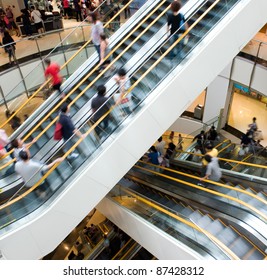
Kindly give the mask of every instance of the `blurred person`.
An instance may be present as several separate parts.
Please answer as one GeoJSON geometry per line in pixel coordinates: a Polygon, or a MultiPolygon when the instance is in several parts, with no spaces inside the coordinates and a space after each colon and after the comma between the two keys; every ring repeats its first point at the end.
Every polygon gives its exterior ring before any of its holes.
{"type": "Polygon", "coordinates": [[[18,138],[11,140],[11,145],[13,149],[14,147],[13,155],[14,159],[15,157],[17,161],[20,160],[19,153],[23,150],[28,152],[30,157],[30,155],[29,148],[32,144],[36,142],[36,141],[35,137],[31,142],[25,143],[24,142],[22,139],[18,138]]]}
{"type": "MultiPolygon", "coordinates": [[[[91,106],[93,113],[92,121],[95,123],[104,115],[109,111],[109,107],[107,103],[106,102],[108,99],[109,98],[105,96],[106,92],[106,87],[103,85],[99,85],[97,88],[98,93],[97,96],[92,99],[91,106]]],[[[109,115],[108,115],[95,127],[95,131],[98,136],[98,137],[107,129],[109,121],[109,115]]]]}
{"type": "Polygon", "coordinates": [[[76,19],[77,23],[80,19],[80,21],[84,21],[83,20],[81,12],[82,7],[80,6],[82,5],[80,0],[73,0],[74,9],[76,14],[76,19]]]}
{"type": "MultiPolygon", "coordinates": [[[[181,8],[181,3],[177,1],[173,1],[170,6],[171,12],[168,16],[167,23],[167,34],[171,33],[170,34],[170,43],[171,45],[178,40],[178,38],[188,29],[188,25],[189,24],[185,23],[185,19],[184,17],[179,11],[181,8]]],[[[183,44],[184,39],[178,43],[170,52],[170,58],[174,58],[177,55],[181,55],[183,44]]]]}
{"type": "Polygon", "coordinates": [[[200,181],[207,180],[205,179],[211,180],[217,182],[219,182],[221,178],[222,174],[219,164],[218,158],[216,157],[212,157],[211,155],[207,154],[204,157],[205,161],[207,161],[207,168],[204,177],[200,178],[200,181]]]}
{"type": "Polygon", "coordinates": [[[202,153],[202,152],[199,145],[197,145],[193,148],[192,153],[193,153],[192,157],[192,161],[195,162],[200,162],[202,157],[202,153]],[[200,154],[201,156],[199,156],[200,154]]]}
{"type": "Polygon", "coordinates": [[[211,127],[207,134],[208,135],[207,139],[211,141],[215,141],[217,139],[218,135],[217,130],[216,132],[215,126],[211,126],[211,127]]]}
{"type": "Polygon", "coordinates": [[[66,19],[70,19],[71,17],[71,10],[69,0],[63,0],[64,17],[66,19]]]}
{"type": "MultiPolygon", "coordinates": [[[[15,167],[15,172],[21,176],[25,184],[25,188],[29,188],[35,185],[43,176],[43,172],[45,172],[52,168],[56,163],[62,162],[65,158],[58,158],[50,163],[51,164],[45,164],[39,161],[31,159],[27,151],[22,150],[19,154],[20,160],[16,162],[15,167]]],[[[45,188],[44,182],[42,182],[39,189],[36,194],[40,194],[40,188],[43,189],[44,186],[45,188]]]]}
{"type": "Polygon", "coordinates": [[[38,10],[33,6],[32,5],[30,9],[31,11],[31,18],[33,21],[36,29],[39,35],[39,38],[43,36],[44,36],[45,31],[44,29],[44,25],[43,21],[42,16],[39,10],[38,10]]]}
{"type": "Polygon", "coordinates": [[[205,151],[204,149],[204,145],[206,141],[206,135],[204,130],[200,130],[202,131],[194,137],[192,141],[193,143],[196,139],[197,140],[197,144],[201,149],[203,155],[205,151]]]}
{"type": "Polygon", "coordinates": [[[131,86],[130,80],[128,76],[127,75],[126,70],[123,68],[122,68],[117,71],[117,75],[114,76],[114,79],[117,84],[118,84],[119,88],[119,92],[114,95],[115,100],[116,104],[120,106],[120,107],[123,111],[123,114],[127,114],[127,115],[131,113],[132,100],[132,96],[130,92],[127,93],[127,92],[131,86]]]}
{"type": "MultiPolygon", "coordinates": [[[[14,29],[16,33],[15,35],[19,37],[20,37],[20,35],[18,27],[15,22],[14,17],[13,10],[12,12],[12,7],[9,5],[6,9],[6,15],[12,28],[14,29]]],[[[14,9],[14,6],[13,7],[14,9]]]]}
{"type": "Polygon", "coordinates": [[[165,147],[166,143],[163,139],[162,136],[158,138],[158,142],[156,146],[155,146],[157,151],[159,152],[161,156],[164,156],[165,152],[165,147]]]}
{"type": "Polygon", "coordinates": [[[4,46],[4,48],[8,55],[9,61],[9,65],[16,64],[15,59],[16,61],[15,52],[16,48],[15,46],[16,44],[13,39],[10,35],[8,31],[4,31],[4,36],[2,40],[2,42],[4,46]],[[12,60],[13,57],[13,62],[12,60]]]}
{"type": "Polygon", "coordinates": [[[91,33],[91,37],[92,43],[93,43],[98,54],[99,59],[99,63],[101,61],[100,46],[101,41],[100,34],[102,34],[104,33],[104,29],[103,24],[99,19],[98,17],[98,13],[93,13],[88,16],[89,23],[90,21],[92,24],[91,33]]]}
{"type": "MultiPolygon", "coordinates": [[[[23,9],[21,10],[22,16],[21,14],[22,21],[24,28],[26,36],[32,36],[32,29],[31,25],[30,14],[28,10],[27,9],[23,9]]],[[[34,38],[29,38],[32,39],[34,38]]]]}
{"type": "Polygon", "coordinates": [[[50,62],[52,61],[48,58],[47,57],[44,61],[47,67],[46,66],[45,72],[44,74],[46,78],[50,77],[51,75],[52,79],[52,88],[60,93],[61,93],[61,86],[63,78],[62,77],[60,74],[60,66],[55,62],[50,62]]]}
{"type": "MultiPolygon", "coordinates": [[[[75,135],[81,138],[84,138],[84,136],[80,131],[76,129],[69,115],[70,108],[67,103],[63,103],[61,107],[61,111],[58,122],[61,124],[62,128],[62,135],[65,145],[64,149],[63,149],[65,153],[73,146],[72,139],[73,135],[75,135]]],[[[76,153],[73,151],[68,157],[68,159],[74,159],[78,157],[79,155],[80,154],[76,153]]]]}
{"type": "MultiPolygon", "coordinates": [[[[111,62],[111,55],[104,61],[105,58],[109,55],[111,51],[109,46],[109,42],[105,34],[103,33],[101,33],[100,36],[100,64],[102,68],[106,68],[111,62]]],[[[107,72],[105,74],[107,77],[107,72]]]]}

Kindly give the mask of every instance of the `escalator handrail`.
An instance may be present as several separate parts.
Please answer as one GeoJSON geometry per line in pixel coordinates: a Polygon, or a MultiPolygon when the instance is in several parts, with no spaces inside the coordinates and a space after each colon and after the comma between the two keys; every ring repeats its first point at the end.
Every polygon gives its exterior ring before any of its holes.
{"type": "MultiPolygon", "coordinates": [[[[14,112],[10,116],[5,122],[0,125],[0,128],[2,128],[12,120],[14,116],[18,114],[24,106],[26,106],[30,100],[34,98],[44,87],[48,85],[48,84],[51,80],[51,78],[49,78],[22,104],[18,109],[14,112]]],[[[79,54],[92,40],[90,38],[84,45],[63,64],[60,68],[61,70],[79,54]]],[[[126,4],[105,24],[104,27],[107,27],[117,16],[131,4],[133,0],[128,0],[130,1],[126,4]]],[[[80,26],[76,27],[79,28],[79,27],[80,26]]]]}
{"type": "MultiPolygon", "coordinates": [[[[225,150],[233,145],[236,145],[234,143],[230,143],[224,147],[220,150],[218,151],[218,155],[219,154],[225,150]]],[[[215,146],[215,148],[216,148],[216,147],[215,146]]]]}
{"type": "MultiPolygon", "coordinates": [[[[245,162],[243,161],[244,159],[241,161],[225,158],[222,158],[218,157],[219,160],[227,162],[236,163],[238,166],[238,164],[242,165],[246,165],[248,166],[260,168],[267,169],[267,166],[266,165],[262,165],[251,163],[245,162]]],[[[195,153],[182,150],[177,150],[177,152],[184,153],[191,155],[195,155],[201,157],[203,157],[203,154],[197,154],[195,153]]]]}
{"type": "MultiPolygon", "coordinates": [[[[267,215],[266,215],[253,206],[239,199],[219,192],[188,182],[163,174],[160,173],[137,165],[134,166],[137,168],[143,170],[176,182],[181,183],[186,185],[215,195],[220,196],[227,199],[232,200],[246,207],[254,212],[264,219],[266,222],[267,220],[267,215]]],[[[261,198],[240,189],[236,189],[233,187],[216,182],[208,180],[204,180],[204,181],[221,187],[228,188],[233,190],[238,191],[251,196],[257,199],[265,204],[267,204],[267,202],[265,201],[261,198]]],[[[164,170],[182,175],[188,177],[195,179],[199,179],[199,177],[184,173],[164,167],[148,163],[142,162],[144,163],[158,168],[158,167],[164,170]]]]}

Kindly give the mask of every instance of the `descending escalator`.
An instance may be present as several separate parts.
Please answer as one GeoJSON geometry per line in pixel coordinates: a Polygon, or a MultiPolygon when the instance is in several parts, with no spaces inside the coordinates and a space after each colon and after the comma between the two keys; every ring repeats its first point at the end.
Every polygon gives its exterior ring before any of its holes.
{"type": "MultiPolygon", "coordinates": [[[[179,57],[171,62],[166,57],[172,46],[167,49],[167,43],[152,55],[142,66],[138,65],[130,71],[131,79],[136,80],[131,88],[131,92],[138,88],[138,101],[134,102],[133,113],[129,116],[120,111],[118,106],[113,107],[111,100],[111,109],[109,113],[113,113],[108,131],[103,131],[103,137],[97,139],[94,134],[94,129],[100,122],[93,125],[87,124],[88,120],[84,113],[80,121],[83,125],[80,130],[87,135],[86,139],[77,141],[72,149],[76,148],[80,155],[77,159],[71,162],[67,160],[45,174],[43,178],[50,189],[49,195],[36,201],[30,197],[32,194],[31,190],[26,191],[23,195],[17,196],[11,201],[0,207],[0,218],[3,231],[10,231],[9,225],[25,217],[36,209],[47,208],[46,213],[52,213],[59,201],[62,208],[65,200],[69,205],[69,199],[79,198],[79,204],[69,211],[78,211],[77,218],[81,213],[85,213],[99,201],[144,151],[162,128],[155,125],[155,132],[151,133],[143,144],[139,144],[135,152],[136,157],[124,152],[128,149],[127,142],[122,140],[130,139],[129,130],[135,131],[134,126],[140,124],[140,118],[145,116],[148,112],[153,113],[153,104],[157,106],[155,96],[160,97],[165,95],[157,93],[163,84],[169,86],[176,81],[173,77],[173,71],[182,63],[189,62],[191,58],[195,57],[197,47],[211,31],[211,26],[215,27],[226,14],[237,6],[240,1],[227,1],[227,5],[219,1],[208,1],[204,4],[207,5],[205,12],[194,22],[186,35],[190,35],[189,43],[183,47],[185,57],[179,57]],[[110,165],[105,157],[109,154],[108,158],[115,160],[119,164],[112,169],[110,174],[110,165]],[[108,183],[102,174],[109,174],[108,183]],[[203,28],[203,20],[207,14],[206,23],[203,28]],[[83,206],[87,205],[81,212],[79,206],[83,206]],[[165,68],[165,76],[160,70],[165,68]],[[125,143],[124,148],[118,148],[125,143]],[[118,149],[112,152],[112,147],[118,149]],[[98,192],[93,191],[97,186],[98,192]],[[172,77],[172,82],[167,78],[172,77]],[[158,94],[153,95],[153,91],[158,94]]],[[[176,107],[176,112],[169,119],[164,116],[165,120],[162,125],[166,129],[180,113],[183,106],[187,101],[181,102],[180,112],[176,107]]],[[[148,119],[153,126],[153,120],[147,114],[147,118],[141,118],[145,129],[149,128],[148,119]]],[[[46,148],[42,148],[43,154],[52,150],[48,144],[46,148]]],[[[65,225],[63,230],[68,231],[71,225],[65,225]]],[[[34,254],[40,255],[38,248],[34,254]]],[[[54,238],[54,243],[58,243],[58,239],[54,238]]],[[[9,238],[5,234],[2,239],[9,238]]],[[[37,185],[31,189],[38,189],[37,185]]],[[[57,146],[53,152],[57,152],[57,146]]],[[[54,215],[49,218],[55,219],[54,215]]],[[[103,118],[110,116],[106,114],[103,118]]],[[[12,245],[8,241],[6,244],[12,245]]],[[[50,243],[50,247],[55,246],[50,243]]],[[[177,43],[181,42],[180,38],[177,43]]],[[[70,150],[65,157],[71,152],[70,150]]]]}
{"type": "MultiPolygon", "coordinates": [[[[197,196],[188,190],[182,189],[177,190],[177,186],[174,181],[173,185],[171,185],[172,180],[163,180],[160,173],[154,178],[147,178],[153,176],[153,173],[149,174],[149,169],[145,170],[145,174],[141,172],[137,169],[130,172],[126,177],[119,182],[119,185],[131,190],[136,193],[149,200],[158,203],[162,206],[169,208],[178,213],[189,218],[200,227],[215,235],[220,240],[241,259],[263,259],[267,256],[263,249],[266,247],[266,239],[262,244],[262,237],[258,236],[253,238],[251,235],[251,231],[247,231],[247,226],[237,221],[240,219],[251,221],[246,215],[246,211],[238,210],[239,204],[234,204],[238,207],[232,207],[226,204],[223,206],[216,202],[212,202],[215,195],[207,195],[205,201],[205,206],[200,204],[204,202],[203,195],[199,191],[197,196]],[[234,222],[231,216],[238,217],[234,222]]],[[[183,186],[180,181],[179,187],[183,186]]],[[[238,199],[242,200],[242,196],[238,199]]]]}

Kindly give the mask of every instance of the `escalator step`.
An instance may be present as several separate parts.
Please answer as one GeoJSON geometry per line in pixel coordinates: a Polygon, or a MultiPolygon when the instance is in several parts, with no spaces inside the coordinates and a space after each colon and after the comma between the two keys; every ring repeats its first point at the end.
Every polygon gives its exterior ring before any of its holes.
{"type": "Polygon", "coordinates": [[[253,247],[250,243],[241,237],[236,238],[231,244],[228,245],[228,248],[236,254],[239,258],[243,259],[243,256],[246,255],[247,252],[250,251],[253,247]]]}
{"type": "Polygon", "coordinates": [[[212,222],[206,227],[206,230],[210,232],[212,235],[216,236],[225,229],[225,226],[218,220],[216,220],[212,222]]]}
{"type": "Polygon", "coordinates": [[[226,227],[228,228],[226,228],[220,232],[217,236],[217,238],[227,246],[232,243],[233,243],[233,241],[237,239],[239,236],[235,231],[230,228],[226,227]]]}

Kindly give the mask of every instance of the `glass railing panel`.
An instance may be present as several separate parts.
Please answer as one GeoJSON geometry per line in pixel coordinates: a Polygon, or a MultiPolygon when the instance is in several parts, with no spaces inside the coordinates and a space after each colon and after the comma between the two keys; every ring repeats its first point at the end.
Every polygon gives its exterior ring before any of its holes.
{"type": "Polygon", "coordinates": [[[60,32],[51,32],[53,33],[47,32],[44,37],[39,38],[37,37],[36,39],[38,44],[38,48],[39,52],[48,54],[46,53],[51,50],[54,46],[59,45],[61,41],[60,32]],[[52,46],[51,43],[51,42],[53,42],[52,46]]]}
{"type": "MultiPolygon", "coordinates": [[[[57,33],[47,33],[47,36],[57,36],[61,39],[55,48],[53,43],[54,48],[49,54],[47,49],[51,49],[51,45],[46,46],[39,46],[38,42],[43,40],[45,38],[35,39],[35,44],[33,48],[34,50],[36,47],[35,56],[45,58],[40,54],[40,50],[44,50],[43,55],[48,55],[53,58],[54,53],[62,53],[64,57],[64,64],[68,58],[76,53],[78,48],[82,47],[82,42],[86,42],[90,39],[91,33],[91,25],[87,22],[83,22],[76,30],[76,27],[63,30],[57,33]],[[71,55],[66,53],[70,50],[71,55]],[[72,33],[77,34],[72,36],[72,33]]],[[[124,11],[115,10],[120,13],[120,21],[118,24],[118,17],[114,18],[115,22],[111,22],[106,28],[106,31],[110,37],[118,28],[118,27],[125,23],[127,20],[123,18],[124,11]]],[[[25,83],[20,81],[20,84],[15,86],[9,93],[4,92],[6,99],[10,99],[9,96],[16,96],[23,93],[32,90],[25,87],[25,83]],[[20,92],[19,90],[22,84],[24,89],[20,92]]],[[[63,74],[66,78],[78,68],[81,65],[79,57],[75,60],[69,68],[72,70],[64,69],[62,70],[63,74]]],[[[106,20],[112,19],[111,15],[106,17],[104,10],[109,14],[111,10],[115,16],[114,10],[109,7],[105,10],[104,7],[106,5],[105,1],[100,5],[100,9],[104,9],[103,10],[100,15],[106,20]]],[[[86,52],[82,52],[83,61],[89,57],[94,53],[93,49],[89,45],[86,52]]],[[[120,2],[113,5],[120,8],[126,5],[120,5],[120,2]]],[[[136,6],[139,8],[147,1],[143,1],[136,6]]],[[[32,74],[27,71],[27,75],[29,76],[32,74]]],[[[21,75],[21,78],[24,79],[25,75],[21,75]]],[[[103,24],[107,23],[104,20],[103,24]]],[[[131,17],[132,15],[135,13],[131,13],[131,17]]],[[[36,71],[34,69],[32,72],[36,71]]],[[[30,50],[30,48],[27,49],[30,50]]]]}
{"type": "Polygon", "coordinates": [[[87,48],[82,49],[78,54],[77,49],[81,48],[89,39],[84,33],[84,28],[83,26],[76,29],[74,33],[73,31],[70,36],[63,42],[62,43],[62,51],[64,55],[65,60],[64,63],[69,62],[63,70],[64,71],[66,72],[68,77],[84,63],[90,56],[93,52],[89,53],[88,54],[87,48]],[[70,61],[68,59],[72,58],[70,61]],[[76,52],[77,54],[75,57],[76,52]]]}

